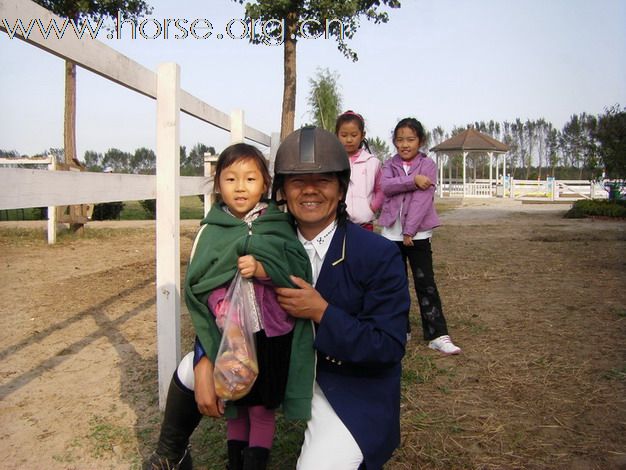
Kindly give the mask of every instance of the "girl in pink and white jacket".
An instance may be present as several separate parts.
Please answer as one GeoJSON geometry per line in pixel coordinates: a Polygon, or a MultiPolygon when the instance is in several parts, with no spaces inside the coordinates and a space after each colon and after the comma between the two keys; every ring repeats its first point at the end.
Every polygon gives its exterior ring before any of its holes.
{"type": "Polygon", "coordinates": [[[335,129],[338,138],[344,147],[349,158],[351,170],[350,182],[346,198],[347,210],[350,220],[373,232],[373,222],[382,204],[384,196],[380,187],[381,169],[381,164],[379,159],[372,155],[365,139],[365,125],[363,117],[351,110],[349,110],[337,117],[335,129]]]}
{"type": "Polygon", "coordinates": [[[424,339],[429,341],[429,347],[445,354],[459,354],[462,350],[454,345],[449,336],[434,276],[431,245],[432,232],[440,223],[434,204],[434,197],[437,173],[436,163],[419,150],[424,141],[425,132],[421,123],[413,118],[404,118],[395,126],[393,137],[393,142],[397,150],[397,154],[385,162],[382,169],[381,187],[385,197],[378,222],[382,227],[382,236],[396,242],[401,252],[405,265],[410,264],[421,315],[424,339]]]}

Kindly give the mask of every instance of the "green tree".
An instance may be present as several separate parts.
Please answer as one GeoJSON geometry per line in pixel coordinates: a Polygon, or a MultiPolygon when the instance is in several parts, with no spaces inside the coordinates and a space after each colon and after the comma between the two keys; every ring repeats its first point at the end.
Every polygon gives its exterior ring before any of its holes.
{"type": "MultiPolygon", "coordinates": [[[[125,19],[135,19],[142,15],[151,13],[151,10],[145,0],[33,0],[38,4],[60,16],[76,21],[84,21],[103,18],[116,18],[119,12],[123,13],[125,19]]],[[[76,63],[66,59],[65,68],[65,100],[64,123],[64,141],[65,163],[70,164],[77,162],[76,149],[76,63]]]]}
{"type": "Polygon", "coordinates": [[[315,125],[334,133],[336,120],[341,111],[342,100],[338,88],[338,81],[339,75],[335,72],[331,72],[327,69],[318,69],[315,78],[308,79],[311,89],[308,99],[308,103],[312,111],[313,121],[315,125]]]}
{"type": "Polygon", "coordinates": [[[605,168],[606,176],[613,179],[626,179],[626,110],[617,105],[605,109],[605,113],[599,117],[596,129],[594,135],[599,143],[599,155],[605,168]]]}
{"type": "Polygon", "coordinates": [[[84,155],[84,165],[88,171],[93,172],[103,172],[103,154],[93,151],[86,151],[84,155]]]}
{"type": "Polygon", "coordinates": [[[131,173],[146,174],[155,174],[156,170],[156,155],[154,151],[143,146],[142,148],[136,149],[129,162],[129,170],[131,173]]]}
{"type": "Polygon", "coordinates": [[[102,167],[116,173],[134,173],[131,166],[131,162],[133,158],[133,155],[115,148],[110,148],[105,154],[102,160],[102,167]]]}
{"type": "Polygon", "coordinates": [[[561,160],[560,150],[559,146],[560,136],[560,132],[552,127],[552,124],[550,124],[546,143],[547,161],[551,168],[551,176],[556,177],[555,170],[561,160]]]}
{"type": "Polygon", "coordinates": [[[593,170],[597,165],[597,147],[594,135],[595,128],[597,127],[597,117],[583,113],[580,115],[573,114],[564,126],[562,131],[560,144],[567,163],[578,168],[579,172],[579,178],[582,178],[583,169],[588,169],[593,170]]]}
{"type": "Polygon", "coordinates": [[[9,150],[11,151],[0,149],[0,157],[3,158],[19,158],[20,156],[19,152],[18,152],[15,150],[9,150]]]}
{"type": "Polygon", "coordinates": [[[373,137],[375,138],[367,139],[369,148],[370,148],[372,154],[380,160],[384,162],[386,160],[391,156],[391,152],[389,147],[387,143],[382,139],[378,137],[373,137]]]}
{"type": "Polygon", "coordinates": [[[188,155],[183,160],[181,154],[181,175],[186,176],[200,176],[204,174],[204,155],[207,153],[215,155],[216,152],[214,147],[210,146],[210,147],[202,143],[197,143],[190,151],[188,155]]]}
{"type": "Polygon", "coordinates": [[[265,35],[258,35],[250,39],[256,43],[272,43],[270,41],[282,41],[284,56],[284,71],[281,128],[281,139],[294,130],[296,94],[296,46],[298,38],[332,37],[337,41],[339,50],[348,58],[354,61],[358,60],[357,53],[348,47],[345,39],[351,39],[358,29],[360,16],[376,23],[386,23],[388,19],[388,12],[379,10],[382,4],[392,8],[400,8],[400,0],[356,0],[346,1],[324,0],[256,0],[251,2],[244,0],[233,0],[241,4],[245,4],[246,15],[252,19],[261,21],[265,35]]]}

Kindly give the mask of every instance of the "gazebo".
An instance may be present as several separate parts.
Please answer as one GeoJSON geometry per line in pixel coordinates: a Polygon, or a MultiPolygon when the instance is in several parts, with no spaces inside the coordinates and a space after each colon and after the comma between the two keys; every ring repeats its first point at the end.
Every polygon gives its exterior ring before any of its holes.
{"type": "MultiPolygon", "coordinates": [[[[439,196],[443,197],[443,163],[439,157],[440,153],[448,155],[455,153],[462,153],[463,157],[463,174],[462,193],[463,197],[468,196],[478,197],[483,196],[489,197],[493,195],[493,156],[496,155],[496,171],[495,180],[498,181],[499,169],[498,155],[503,154],[502,163],[502,172],[503,180],[506,173],[506,157],[504,154],[509,151],[509,147],[488,135],[481,133],[473,128],[469,128],[447,140],[430,149],[437,154],[437,165],[439,173],[439,196]],[[475,181],[470,184],[467,183],[466,172],[466,163],[467,155],[471,153],[486,153],[490,156],[489,167],[489,182],[479,182],[475,181]]],[[[449,184],[449,195],[451,196],[453,192],[453,185],[450,177],[449,184]]],[[[447,164],[450,165],[450,158],[447,164]]]]}

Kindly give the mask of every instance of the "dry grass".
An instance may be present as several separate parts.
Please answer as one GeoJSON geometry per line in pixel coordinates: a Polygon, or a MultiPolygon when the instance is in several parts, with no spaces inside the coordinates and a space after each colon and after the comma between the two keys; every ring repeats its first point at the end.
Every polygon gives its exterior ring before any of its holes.
{"type": "MultiPolygon", "coordinates": [[[[563,220],[558,214],[542,213],[513,213],[498,219],[447,223],[436,231],[433,244],[436,276],[451,334],[464,351],[459,357],[443,357],[430,350],[418,336],[421,329],[416,309],[412,312],[413,336],[403,363],[401,431],[402,443],[385,469],[537,469],[626,469],[626,303],[625,222],[563,220]]],[[[50,248],[38,233],[0,231],[4,286],[13,294],[0,303],[4,335],[2,419],[0,446],[8,468],[139,468],[141,457],[150,453],[157,438],[161,416],[157,408],[154,294],[154,230],[143,229],[64,241],[50,248]],[[74,392],[80,383],[79,393],[69,407],[67,395],[74,392]],[[93,382],[93,373],[104,371],[104,380],[93,382]],[[23,350],[31,352],[26,361],[21,360],[23,350]],[[73,370],[62,367],[71,361],[73,370]]],[[[195,469],[224,468],[224,423],[204,419],[193,437],[195,469]]],[[[280,421],[270,470],[293,469],[302,435],[303,424],[280,421]]],[[[191,347],[193,333],[187,315],[183,315],[183,351],[191,347]]],[[[182,230],[181,252],[188,254],[196,226],[182,230]]]]}

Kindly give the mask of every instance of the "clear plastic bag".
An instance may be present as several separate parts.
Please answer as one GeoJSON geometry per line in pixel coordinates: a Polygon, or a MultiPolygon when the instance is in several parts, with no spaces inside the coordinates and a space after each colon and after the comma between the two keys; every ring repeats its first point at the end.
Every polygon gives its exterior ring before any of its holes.
{"type": "Polygon", "coordinates": [[[214,383],[217,396],[225,400],[237,400],[248,394],[252,387],[258,375],[258,366],[254,336],[254,324],[259,321],[259,311],[254,292],[252,281],[242,278],[238,272],[229,287],[222,305],[225,310],[225,318],[222,336],[214,366],[214,383]]]}

